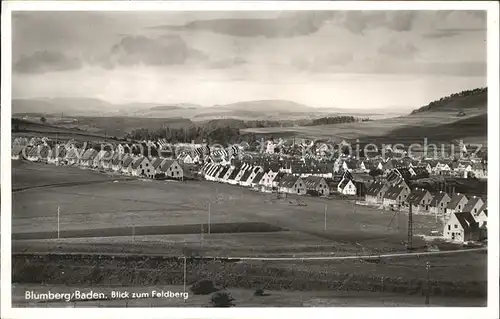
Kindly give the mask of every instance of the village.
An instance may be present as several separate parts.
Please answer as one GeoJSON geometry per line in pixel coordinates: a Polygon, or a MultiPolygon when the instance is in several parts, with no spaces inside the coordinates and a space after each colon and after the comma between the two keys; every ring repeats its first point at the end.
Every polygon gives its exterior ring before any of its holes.
{"type": "Polygon", "coordinates": [[[171,179],[184,181],[201,179],[243,187],[265,193],[275,193],[277,197],[298,196],[319,196],[332,199],[352,199],[355,205],[372,206],[382,210],[434,216],[439,234],[446,240],[459,243],[481,241],[487,239],[487,205],[485,196],[456,192],[455,188],[439,182],[436,187],[418,187],[418,183],[435,177],[452,176],[464,179],[487,179],[486,164],[478,158],[456,161],[418,159],[407,157],[400,159],[390,158],[358,159],[350,155],[341,154],[334,160],[326,161],[309,156],[288,155],[276,152],[272,142],[267,141],[264,149],[259,152],[249,150],[243,145],[213,150],[203,144],[184,144],[170,145],[162,141],[145,141],[137,145],[122,143],[105,148],[79,146],[73,140],[61,145],[46,138],[15,138],[12,147],[12,159],[97,170],[103,172],[150,179],[171,179]]]}

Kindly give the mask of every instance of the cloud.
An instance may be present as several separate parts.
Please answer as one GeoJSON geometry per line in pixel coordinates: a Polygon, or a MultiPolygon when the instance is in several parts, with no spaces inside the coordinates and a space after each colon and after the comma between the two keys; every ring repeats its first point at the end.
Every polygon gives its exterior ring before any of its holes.
{"type": "Polygon", "coordinates": [[[451,37],[457,36],[468,32],[485,32],[485,29],[479,28],[448,28],[446,29],[438,29],[434,31],[423,34],[423,37],[426,38],[435,39],[451,37]]]}
{"type": "Polygon", "coordinates": [[[311,11],[307,12],[287,12],[276,18],[270,19],[257,19],[253,18],[241,19],[224,19],[202,20],[195,20],[183,25],[164,25],[149,27],[152,29],[158,29],[176,31],[208,31],[220,34],[242,37],[255,37],[262,36],[268,38],[282,38],[302,36],[311,34],[316,32],[329,20],[335,18],[336,12],[332,11],[322,11],[316,12],[311,11]]]}
{"type": "Polygon", "coordinates": [[[22,57],[14,64],[13,69],[15,72],[22,73],[38,73],[53,72],[74,70],[82,67],[82,61],[77,58],[69,57],[60,52],[52,51],[37,51],[31,55],[22,57]]]}
{"type": "Polygon", "coordinates": [[[411,43],[403,43],[398,41],[394,40],[387,42],[378,48],[378,53],[385,55],[398,58],[413,58],[420,50],[411,43]]]}
{"type": "Polygon", "coordinates": [[[394,11],[390,12],[374,11],[348,11],[344,13],[344,18],[342,21],[345,28],[355,34],[362,34],[367,30],[377,28],[384,28],[399,32],[412,30],[417,14],[412,11],[394,11]]]}
{"type": "Polygon", "coordinates": [[[144,36],[137,36],[129,35],[122,38],[120,42],[111,47],[110,57],[102,59],[103,66],[109,68],[115,65],[136,65],[140,64],[153,66],[182,65],[189,61],[196,62],[207,59],[204,53],[188,46],[184,40],[179,36],[164,36],[157,38],[151,38],[144,36]]]}
{"type": "Polygon", "coordinates": [[[240,57],[236,57],[232,58],[229,58],[221,59],[213,61],[208,64],[209,67],[215,69],[226,69],[231,68],[235,66],[243,65],[248,63],[248,61],[240,57]]]}
{"type": "Polygon", "coordinates": [[[345,69],[355,59],[352,53],[344,51],[337,51],[335,52],[331,52],[315,56],[311,58],[300,55],[295,56],[290,59],[290,64],[296,68],[300,70],[318,72],[339,72],[345,69]]]}

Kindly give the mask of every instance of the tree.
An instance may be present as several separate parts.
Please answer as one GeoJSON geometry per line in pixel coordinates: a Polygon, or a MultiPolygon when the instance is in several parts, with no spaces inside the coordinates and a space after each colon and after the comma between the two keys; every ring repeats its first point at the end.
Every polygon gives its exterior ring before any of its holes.
{"type": "Polygon", "coordinates": [[[40,120],[42,123],[46,123],[47,119],[46,118],[42,116],[40,119],[40,120]]]}
{"type": "Polygon", "coordinates": [[[190,289],[195,295],[207,295],[216,291],[217,291],[217,289],[214,285],[212,281],[208,280],[201,280],[193,285],[190,289]]]}
{"type": "Polygon", "coordinates": [[[228,292],[222,291],[223,292],[218,292],[213,295],[212,295],[211,299],[210,304],[215,307],[230,307],[234,306],[234,302],[233,304],[234,299],[228,292]]]}
{"type": "Polygon", "coordinates": [[[378,169],[374,168],[376,169],[372,169],[369,171],[369,175],[375,180],[377,176],[379,176],[383,174],[382,170],[378,169]]]}

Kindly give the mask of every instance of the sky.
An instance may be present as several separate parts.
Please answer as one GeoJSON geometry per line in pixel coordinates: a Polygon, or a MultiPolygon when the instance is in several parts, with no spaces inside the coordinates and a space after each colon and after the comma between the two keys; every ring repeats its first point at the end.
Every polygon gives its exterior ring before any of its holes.
{"type": "Polygon", "coordinates": [[[272,11],[244,12],[108,12],[89,11],[85,12],[14,12],[12,18],[12,90],[14,98],[57,97],[75,97],[98,98],[116,104],[140,102],[157,103],[191,103],[207,106],[254,100],[284,99],[314,107],[334,107],[350,109],[413,109],[454,92],[486,86],[486,13],[481,11],[272,11]]]}

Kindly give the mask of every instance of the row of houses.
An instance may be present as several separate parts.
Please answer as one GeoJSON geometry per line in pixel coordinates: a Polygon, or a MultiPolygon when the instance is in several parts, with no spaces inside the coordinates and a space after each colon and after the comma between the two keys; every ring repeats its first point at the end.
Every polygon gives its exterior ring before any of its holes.
{"type": "Polygon", "coordinates": [[[69,147],[67,148],[63,146],[51,148],[44,144],[25,148],[17,148],[12,150],[12,159],[24,159],[34,162],[46,162],[50,164],[78,166],[84,168],[97,169],[107,171],[111,171],[127,175],[154,178],[158,178],[162,177],[181,180],[185,177],[183,166],[177,160],[158,157],[148,157],[141,155],[136,155],[129,153],[112,152],[103,150],[99,151],[93,149],[81,150],[75,147],[69,147]]]}
{"type": "Polygon", "coordinates": [[[287,194],[294,194],[301,195],[310,194],[320,196],[328,196],[330,193],[330,188],[324,177],[316,176],[312,176],[302,177],[277,170],[269,169],[265,169],[261,166],[254,166],[245,164],[241,166],[212,164],[214,163],[208,163],[203,166],[202,171],[206,180],[253,188],[262,192],[275,192],[287,194]]]}

